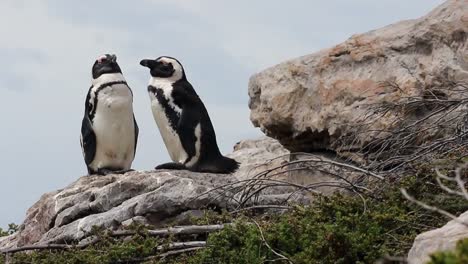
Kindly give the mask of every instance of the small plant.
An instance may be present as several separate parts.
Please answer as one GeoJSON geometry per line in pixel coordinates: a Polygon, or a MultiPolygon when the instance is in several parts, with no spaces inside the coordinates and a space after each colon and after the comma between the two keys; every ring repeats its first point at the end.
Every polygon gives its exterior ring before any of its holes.
{"type": "Polygon", "coordinates": [[[446,218],[434,212],[428,212],[403,198],[398,188],[405,187],[416,195],[419,200],[432,202],[437,205],[443,205],[450,211],[457,214],[468,209],[466,202],[459,197],[452,197],[439,188],[427,167],[422,166],[415,175],[391,186],[386,186],[382,194],[374,199],[368,199],[365,205],[360,197],[337,194],[330,197],[319,197],[308,207],[297,206],[291,211],[282,215],[252,219],[242,217],[232,226],[209,236],[208,247],[197,253],[189,260],[191,264],[214,263],[264,263],[265,261],[278,260],[278,256],[267,245],[284,256],[278,263],[335,263],[373,263],[383,255],[402,256],[406,255],[416,235],[431,228],[435,228],[446,223],[446,218]],[[259,234],[260,228],[264,232],[265,242],[259,234]],[[251,223],[255,220],[259,223],[259,227],[251,223]]]}
{"type": "Polygon", "coordinates": [[[18,231],[19,226],[13,223],[12,223],[8,225],[8,229],[6,230],[2,230],[4,229],[0,228],[0,237],[7,236],[12,234],[18,231]]]}
{"type": "Polygon", "coordinates": [[[440,252],[436,253],[431,256],[431,261],[427,264],[449,264],[468,263],[468,238],[466,238],[459,241],[458,242],[456,247],[454,251],[450,251],[440,252]]]}

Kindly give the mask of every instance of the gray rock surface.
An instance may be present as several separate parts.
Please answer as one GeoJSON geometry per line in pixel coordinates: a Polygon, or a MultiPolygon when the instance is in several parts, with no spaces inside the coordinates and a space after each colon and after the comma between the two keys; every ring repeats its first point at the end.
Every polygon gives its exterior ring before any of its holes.
{"type": "Polygon", "coordinates": [[[267,137],[263,137],[259,139],[245,140],[238,143],[234,146],[234,152],[228,155],[226,155],[238,161],[243,165],[235,173],[236,178],[240,180],[248,179],[269,168],[281,165],[289,161],[289,151],[284,148],[277,140],[267,137]]]}
{"type": "MultiPolygon", "coordinates": [[[[19,232],[8,237],[0,239],[0,248],[8,248],[33,244],[54,243],[68,243],[84,239],[94,226],[115,229],[130,225],[134,222],[158,227],[168,224],[187,224],[190,218],[203,216],[203,209],[210,208],[231,210],[238,208],[238,201],[246,195],[243,186],[248,181],[257,177],[264,171],[273,170],[272,175],[264,175],[260,178],[286,181],[303,185],[314,184],[321,181],[342,184],[344,180],[328,175],[324,172],[318,173],[289,172],[284,165],[290,161],[290,153],[275,140],[267,137],[254,140],[246,140],[237,144],[229,156],[239,161],[241,165],[238,171],[231,175],[162,170],[156,171],[134,171],[122,175],[84,176],[63,189],[45,194],[29,209],[19,232]]],[[[281,204],[287,201],[306,203],[311,199],[310,192],[300,191],[296,188],[284,186],[264,188],[257,186],[263,190],[252,199],[246,199],[246,205],[257,204],[281,204]]],[[[319,192],[330,193],[338,187],[327,185],[316,188],[319,192]]],[[[350,175],[347,180],[352,180],[354,173],[340,170],[340,175],[350,175]]],[[[339,172],[326,164],[321,171],[339,172]]],[[[333,157],[313,156],[325,160],[333,157]]],[[[298,160],[296,155],[293,159],[298,160]]]]}
{"type": "Polygon", "coordinates": [[[430,89],[445,88],[456,83],[466,83],[468,79],[468,46],[467,42],[468,20],[468,0],[449,0],[422,18],[404,21],[362,34],[354,35],[344,42],[328,49],[285,62],[265,70],[251,77],[249,87],[251,122],[269,136],[278,139],[288,150],[309,152],[320,149],[328,149],[340,152],[335,141],[343,135],[353,135],[356,139],[357,148],[368,142],[369,134],[358,134],[356,123],[362,123],[365,117],[372,130],[389,130],[395,125],[396,113],[391,111],[381,117],[375,115],[367,116],[371,107],[378,103],[396,102],[402,98],[412,96],[423,96],[430,89]]]}
{"type": "MultiPolygon", "coordinates": [[[[76,241],[84,238],[94,225],[112,229],[117,229],[123,225],[128,225],[134,222],[159,226],[169,223],[184,223],[191,217],[200,216],[205,208],[222,208],[233,209],[238,205],[232,198],[235,194],[221,189],[210,192],[210,190],[251,177],[248,173],[252,168],[261,165],[262,169],[268,169],[269,164],[263,164],[270,159],[287,152],[274,140],[265,137],[258,140],[250,140],[239,143],[231,156],[242,162],[239,171],[231,175],[200,173],[195,173],[187,171],[135,171],[120,175],[97,176],[99,175],[84,176],[63,189],[45,194],[27,211],[26,219],[20,227],[20,231],[11,236],[0,239],[0,248],[7,248],[38,243],[59,243],[76,241]]],[[[290,195],[285,191],[273,195],[265,194],[258,199],[257,203],[274,204],[279,203],[285,196],[290,195]]],[[[307,198],[297,196],[297,201],[307,201],[307,198]]]]}
{"type": "Polygon", "coordinates": [[[468,223],[468,211],[457,217],[458,221],[452,220],[442,227],[440,228],[423,233],[417,236],[408,255],[408,260],[410,264],[416,264],[425,263],[430,260],[430,255],[438,251],[452,250],[455,248],[457,241],[464,238],[468,238],[468,227],[460,223],[460,222],[468,223]]]}

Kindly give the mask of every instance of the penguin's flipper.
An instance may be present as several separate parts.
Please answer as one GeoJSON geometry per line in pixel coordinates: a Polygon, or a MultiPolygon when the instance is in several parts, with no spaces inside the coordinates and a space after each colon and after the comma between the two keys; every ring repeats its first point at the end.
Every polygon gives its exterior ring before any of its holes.
{"type": "Polygon", "coordinates": [[[196,148],[195,144],[197,140],[195,133],[195,128],[198,123],[197,113],[195,111],[187,110],[183,109],[181,116],[177,125],[177,129],[180,140],[183,148],[187,154],[187,161],[191,159],[192,157],[196,155],[196,148]]]}
{"type": "Polygon", "coordinates": [[[186,166],[180,163],[174,162],[171,162],[167,163],[161,164],[155,167],[156,170],[162,169],[177,170],[187,170],[186,166]]]}
{"type": "Polygon", "coordinates": [[[96,136],[93,130],[91,122],[87,115],[85,115],[82,122],[81,132],[81,136],[80,141],[85,161],[86,165],[88,166],[88,170],[89,170],[89,166],[92,162],[94,159],[96,151],[96,136]]]}
{"type": "Polygon", "coordinates": [[[133,116],[134,121],[135,139],[134,154],[134,158],[136,154],[137,143],[138,143],[139,128],[136,121],[134,114],[133,116]]]}

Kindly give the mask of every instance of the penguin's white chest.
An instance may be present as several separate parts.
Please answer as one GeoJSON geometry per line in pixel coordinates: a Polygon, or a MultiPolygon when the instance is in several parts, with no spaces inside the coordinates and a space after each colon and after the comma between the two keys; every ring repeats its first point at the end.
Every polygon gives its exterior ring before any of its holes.
{"type": "Polygon", "coordinates": [[[170,118],[167,114],[167,107],[172,108],[168,110],[175,112],[175,116],[177,120],[172,120],[176,126],[183,110],[175,104],[172,99],[170,95],[172,88],[172,84],[165,82],[161,82],[159,83],[150,83],[150,85],[156,87],[162,91],[164,96],[164,100],[168,103],[163,105],[162,101],[159,101],[157,97],[154,93],[150,92],[149,93],[153,115],[154,118],[169,154],[170,158],[175,162],[184,163],[187,161],[188,156],[182,145],[180,138],[176,130],[171,126],[171,122],[170,118]]]}
{"type": "Polygon", "coordinates": [[[91,168],[98,168],[109,167],[119,169],[129,169],[134,158],[135,138],[135,131],[133,115],[132,99],[132,95],[128,87],[124,84],[118,84],[105,88],[98,93],[98,98],[96,107],[96,111],[93,122],[93,130],[96,136],[96,149],[95,158],[91,164],[91,168]]]}

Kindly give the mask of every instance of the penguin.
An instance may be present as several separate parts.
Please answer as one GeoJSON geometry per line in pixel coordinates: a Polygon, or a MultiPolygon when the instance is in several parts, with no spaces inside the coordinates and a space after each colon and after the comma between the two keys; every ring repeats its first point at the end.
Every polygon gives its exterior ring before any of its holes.
{"type": "Polygon", "coordinates": [[[80,141],[85,162],[89,175],[94,174],[104,175],[112,173],[121,174],[130,171],[135,155],[139,130],[133,111],[133,93],[123,76],[115,55],[106,54],[97,58],[92,68],[92,84],[86,96],[84,116],[82,122],[80,141]]]}
{"type": "Polygon", "coordinates": [[[196,172],[221,173],[227,174],[235,172],[239,166],[238,161],[223,156],[218,147],[214,129],[206,108],[194,89],[187,79],[183,66],[178,60],[172,57],[163,56],[156,59],[147,59],[141,60],[140,65],[149,68],[151,76],[148,87],[148,91],[151,102],[151,106],[154,118],[169,154],[173,162],[166,163],[159,165],[155,169],[189,170],[196,172]]]}

